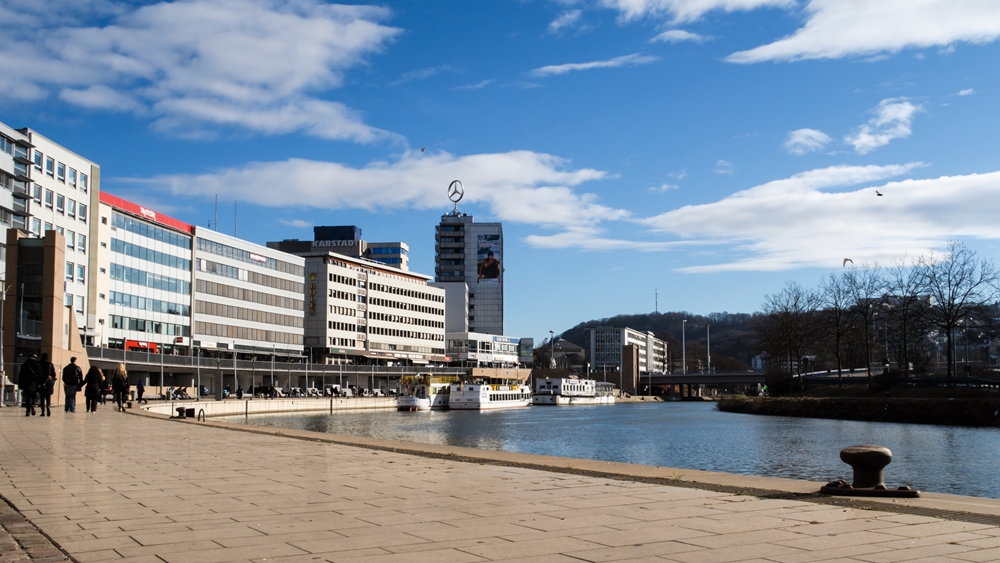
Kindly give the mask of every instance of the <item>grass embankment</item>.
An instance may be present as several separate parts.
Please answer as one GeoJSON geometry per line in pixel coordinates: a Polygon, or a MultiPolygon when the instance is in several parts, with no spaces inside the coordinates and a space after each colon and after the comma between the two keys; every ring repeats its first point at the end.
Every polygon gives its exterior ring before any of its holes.
{"type": "Polygon", "coordinates": [[[1000,427],[1000,395],[988,390],[969,388],[914,388],[873,391],[863,386],[845,386],[844,388],[824,387],[778,397],[753,397],[733,396],[725,397],[718,402],[719,410],[738,413],[850,420],[990,427],[1000,427]]]}

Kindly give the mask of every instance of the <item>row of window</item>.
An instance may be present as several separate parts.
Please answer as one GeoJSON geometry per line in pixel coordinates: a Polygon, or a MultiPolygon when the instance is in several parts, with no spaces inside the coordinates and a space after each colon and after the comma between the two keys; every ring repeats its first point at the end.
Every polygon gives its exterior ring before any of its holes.
{"type": "Polygon", "coordinates": [[[357,347],[357,341],[354,339],[341,338],[333,337],[329,337],[328,340],[330,346],[349,347],[357,347]]]}
{"type": "Polygon", "coordinates": [[[369,248],[368,252],[375,255],[382,254],[403,255],[407,255],[407,251],[400,247],[375,247],[373,248],[369,248]]]}
{"type": "Polygon", "coordinates": [[[377,342],[373,342],[369,341],[369,350],[376,350],[401,351],[429,354],[444,354],[444,348],[433,348],[426,346],[418,346],[398,344],[377,342]]]}
{"type": "Polygon", "coordinates": [[[65,279],[68,282],[74,282],[74,271],[76,275],[75,281],[79,283],[85,283],[85,276],[86,266],[82,264],[78,264],[74,266],[74,262],[66,262],[65,279]]]}
{"type": "Polygon", "coordinates": [[[444,335],[440,334],[428,333],[381,327],[370,326],[368,332],[373,335],[380,335],[404,338],[418,339],[423,340],[440,341],[444,341],[444,335]]]}
{"type": "Polygon", "coordinates": [[[342,284],[353,286],[359,286],[359,280],[355,278],[331,273],[329,276],[329,281],[342,284]]]}
{"type": "Polygon", "coordinates": [[[203,280],[196,280],[196,292],[205,294],[226,297],[243,301],[301,311],[305,310],[303,300],[294,299],[263,292],[256,291],[203,280]]]}
{"type": "Polygon", "coordinates": [[[362,325],[332,321],[328,321],[328,329],[362,333],[366,332],[366,327],[362,325]]]}
{"type": "Polygon", "coordinates": [[[242,270],[246,275],[244,280],[241,276],[241,270],[237,267],[205,260],[198,258],[198,269],[204,271],[222,276],[272,288],[299,294],[303,294],[304,290],[304,283],[288,280],[251,271],[242,270]]]}
{"type": "Polygon", "coordinates": [[[333,305],[329,305],[329,312],[332,314],[342,315],[356,317],[357,315],[357,310],[353,308],[343,307],[333,305]]]}
{"type": "Polygon", "coordinates": [[[191,261],[186,259],[157,251],[135,244],[112,238],[111,241],[111,251],[135,258],[158,264],[183,270],[190,271],[191,267],[191,261]]]}
{"type": "Polygon", "coordinates": [[[371,259],[384,264],[401,264],[403,259],[399,258],[388,258],[376,257],[371,259]]]}
{"type": "Polygon", "coordinates": [[[23,158],[27,158],[27,150],[6,137],[0,135],[0,150],[12,156],[23,158]]]}
{"type": "MultiPolygon", "coordinates": [[[[62,215],[87,223],[88,217],[88,208],[87,204],[70,199],[61,194],[57,194],[52,190],[44,189],[44,207],[62,215]]],[[[38,184],[32,184],[32,199],[39,204],[43,204],[43,188],[38,184]]]]}
{"type": "Polygon", "coordinates": [[[75,296],[75,301],[74,300],[74,295],[67,292],[64,296],[64,306],[68,308],[69,307],[73,307],[75,302],[75,312],[82,315],[84,312],[84,296],[75,296]]]}
{"type": "Polygon", "coordinates": [[[110,328],[117,329],[173,336],[190,336],[190,327],[185,325],[133,318],[114,315],[110,315],[110,328]]]}
{"type": "Polygon", "coordinates": [[[112,210],[112,226],[120,229],[183,249],[190,250],[191,246],[190,241],[190,237],[173,231],[152,225],[144,221],[136,219],[122,213],[112,210]]]}
{"type": "Polygon", "coordinates": [[[190,306],[188,305],[137,296],[111,290],[109,304],[156,312],[190,317],[190,306]]]}
{"type": "Polygon", "coordinates": [[[373,282],[369,284],[369,288],[373,291],[379,291],[402,296],[438,302],[444,302],[444,297],[440,295],[426,293],[414,290],[406,289],[373,282]]]}
{"type": "Polygon", "coordinates": [[[121,281],[180,294],[190,294],[191,290],[191,286],[190,282],[166,276],[150,273],[140,269],[127,267],[117,264],[112,263],[110,266],[110,276],[112,280],[121,281]]]}
{"type": "Polygon", "coordinates": [[[197,300],[195,305],[196,313],[237,319],[254,322],[301,328],[305,325],[302,316],[294,316],[216,303],[197,300]]]}
{"type": "Polygon", "coordinates": [[[380,306],[430,314],[444,316],[444,310],[411,303],[405,303],[387,299],[377,298],[371,298],[370,301],[371,305],[376,306],[380,306]]]}
{"type": "Polygon", "coordinates": [[[41,173],[44,161],[44,171],[47,176],[56,178],[58,181],[76,188],[85,193],[88,191],[88,175],[66,166],[64,163],[55,161],[53,157],[46,157],[40,152],[35,150],[33,156],[34,168],[41,173]],[[69,172],[67,182],[67,167],[69,172]]]}
{"type": "Polygon", "coordinates": [[[300,346],[304,343],[302,334],[288,333],[244,327],[225,325],[198,321],[194,324],[196,334],[220,338],[239,339],[267,343],[296,345],[300,346]]]}
{"type": "Polygon", "coordinates": [[[373,311],[368,313],[370,320],[374,320],[422,326],[437,328],[444,328],[444,323],[439,321],[434,321],[430,320],[383,313],[373,311]]]}
{"type": "Polygon", "coordinates": [[[346,300],[354,302],[360,301],[364,302],[364,296],[359,296],[354,293],[347,292],[331,289],[329,292],[329,297],[334,298],[346,300]]]}
{"type": "Polygon", "coordinates": [[[290,263],[256,254],[251,252],[208,240],[199,237],[197,240],[197,247],[198,251],[202,251],[267,268],[300,276],[304,275],[304,267],[300,265],[290,263]]]}
{"type": "Polygon", "coordinates": [[[240,271],[237,267],[205,260],[198,258],[198,269],[204,271],[218,275],[238,280],[240,271]]]}

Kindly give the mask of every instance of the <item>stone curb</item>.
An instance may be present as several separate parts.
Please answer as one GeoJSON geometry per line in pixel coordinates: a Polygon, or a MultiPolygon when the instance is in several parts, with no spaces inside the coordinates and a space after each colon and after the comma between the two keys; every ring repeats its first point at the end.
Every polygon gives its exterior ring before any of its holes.
{"type": "Polygon", "coordinates": [[[0,496],[0,554],[0,562],[9,562],[28,561],[45,563],[67,561],[78,562],[71,557],[13,507],[6,498],[0,496]]]}

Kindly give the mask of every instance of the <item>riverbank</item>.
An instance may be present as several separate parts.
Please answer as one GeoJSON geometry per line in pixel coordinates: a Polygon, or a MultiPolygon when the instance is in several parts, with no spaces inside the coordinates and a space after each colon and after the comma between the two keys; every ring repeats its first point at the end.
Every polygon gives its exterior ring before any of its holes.
{"type": "Polygon", "coordinates": [[[757,397],[727,396],[718,401],[717,408],[722,411],[735,413],[864,421],[948,425],[979,427],[1000,427],[1000,398],[992,397],[922,398],[882,396],[830,397],[757,397]]]}
{"type": "Polygon", "coordinates": [[[755,556],[783,562],[856,558],[867,561],[902,561],[951,555],[967,561],[995,560],[1000,529],[1000,500],[936,494],[894,502],[830,497],[814,494],[821,483],[483,450],[234,425],[215,421],[171,420],[149,413],[54,413],[53,418],[26,417],[12,409],[0,413],[0,439],[5,445],[0,494],[64,554],[79,562],[112,560],[221,563],[231,561],[357,561],[370,563],[404,561],[574,561],[669,560],[683,563],[743,561],[755,556]],[[135,448],[135,435],[157,447],[135,448]]]}

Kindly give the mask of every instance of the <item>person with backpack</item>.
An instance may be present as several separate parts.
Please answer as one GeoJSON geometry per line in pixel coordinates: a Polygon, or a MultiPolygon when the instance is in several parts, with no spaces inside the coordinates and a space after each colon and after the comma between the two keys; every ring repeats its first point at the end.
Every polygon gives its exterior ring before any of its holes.
{"type": "Polygon", "coordinates": [[[124,404],[128,402],[129,385],[127,372],[124,364],[119,362],[114,371],[112,377],[112,387],[114,400],[117,405],[119,412],[125,412],[124,404]]]}
{"type": "Polygon", "coordinates": [[[20,369],[18,377],[18,387],[21,391],[26,411],[25,416],[36,415],[34,405],[38,388],[38,384],[41,373],[41,366],[36,358],[36,354],[32,353],[24,362],[20,369]]]}
{"type": "Polygon", "coordinates": [[[66,397],[64,409],[65,412],[75,413],[76,403],[76,395],[79,391],[83,380],[83,374],[81,369],[76,363],[77,357],[71,357],[70,362],[62,371],[63,384],[66,397]]]}

